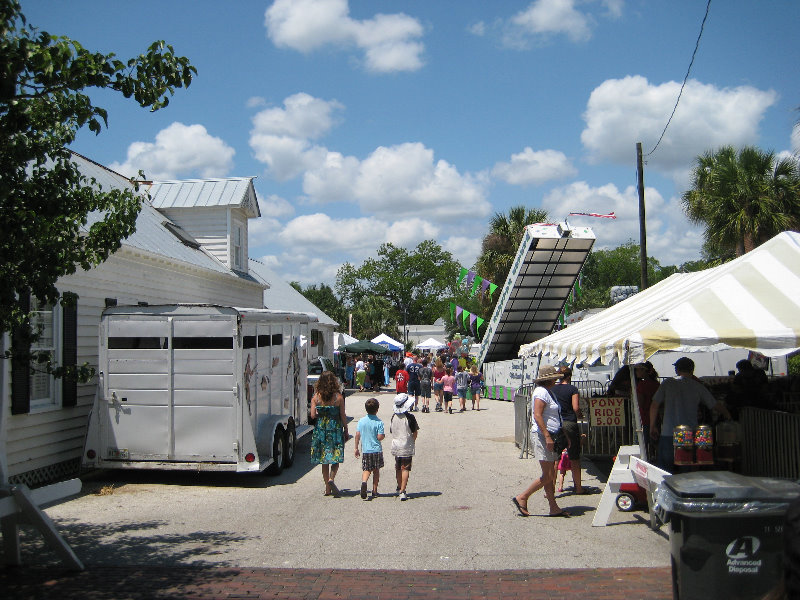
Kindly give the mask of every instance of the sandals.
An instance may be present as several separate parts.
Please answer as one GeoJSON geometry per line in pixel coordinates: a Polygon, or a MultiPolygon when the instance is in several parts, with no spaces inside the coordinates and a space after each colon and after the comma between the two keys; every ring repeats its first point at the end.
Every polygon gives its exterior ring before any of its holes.
{"type": "Polygon", "coordinates": [[[529,517],[530,513],[527,511],[527,507],[523,507],[519,502],[516,497],[512,497],[511,501],[512,501],[518,512],[522,517],[529,517]]]}
{"type": "Polygon", "coordinates": [[[571,517],[571,514],[565,510],[561,510],[560,512],[553,514],[548,514],[547,517],[562,517],[567,518],[571,517]]]}

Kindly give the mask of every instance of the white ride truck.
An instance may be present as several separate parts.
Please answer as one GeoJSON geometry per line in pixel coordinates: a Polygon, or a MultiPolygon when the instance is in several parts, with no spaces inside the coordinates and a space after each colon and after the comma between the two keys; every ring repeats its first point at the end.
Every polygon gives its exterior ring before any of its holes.
{"type": "Polygon", "coordinates": [[[116,306],[105,310],[101,319],[100,332],[98,393],[91,414],[82,463],[86,468],[127,468],[262,472],[278,474],[294,460],[297,439],[313,429],[308,423],[306,388],[309,323],[318,321],[314,314],[262,309],[246,309],[209,305],[116,306]]]}

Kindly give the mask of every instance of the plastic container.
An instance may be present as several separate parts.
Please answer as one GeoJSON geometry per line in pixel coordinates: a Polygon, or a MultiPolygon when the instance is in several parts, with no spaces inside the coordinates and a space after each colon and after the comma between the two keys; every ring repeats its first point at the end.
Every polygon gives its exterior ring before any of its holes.
{"type": "Polygon", "coordinates": [[[689,426],[683,425],[678,425],[673,429],[674,465],[690,465],[694,463],[694,431],[689,426]]]}
{"type": "Polygon", "coordinates": [[[695,447],[695,463],[699,465],[714,465],[713,440],[713,431],[711,427],[707,425],[699,425],[695,431],[694,439],[695,447]]]}
{"type": "Polygon", "coordinates": [[[782,532],[784,516],[789,504],[800,496],[800,483],[788,480],[762,477],[749,477],[725,471],[704,471],[667,476],[655,492],[655,510],[660,519],[669,525],[674,598],[687,600],[723,598],[752,599],[759,598],[772,589],[782,578],[782,532]]]}

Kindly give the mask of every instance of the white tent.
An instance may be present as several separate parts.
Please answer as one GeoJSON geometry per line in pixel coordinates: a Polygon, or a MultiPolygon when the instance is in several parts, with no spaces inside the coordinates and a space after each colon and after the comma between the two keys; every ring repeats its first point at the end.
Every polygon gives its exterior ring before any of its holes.
{"type": "Polygon", "coordinates": [[[353,343],[359,340],[345,333],[334,332],[334,349],[337,349],[339,346],[348,344],[353,343]]]}
{"type": "Polygon", "coordinates": [[[372,342],[383,346],[387,348],[392,351],[398,351],[403,349],[402,343],[392,338],[385,334],[381,334],[371,340],[372,342]]]}
{"type": "Polygon", "coordinates": [[[415,346],[416,349],[425,350],[438,350],[446,347],[446,344],[435,339],[436,338],[431,337],[421,342],[415,346]]]}
{"type": "Polygon", "coordinates": [[[745,255],[718,267],[694,273],[676,274],[628,299],[577,324],[521,347],[518,354],[525,357],[542,354],[556,360],[593,362],[599,358],[606,365],[615,355],[621,364],[643,361],[662,349],[686,353],[736,348],[745,348],[770,356],[781,356],[800,348],[800,233],[784,232],[745,255]]]}

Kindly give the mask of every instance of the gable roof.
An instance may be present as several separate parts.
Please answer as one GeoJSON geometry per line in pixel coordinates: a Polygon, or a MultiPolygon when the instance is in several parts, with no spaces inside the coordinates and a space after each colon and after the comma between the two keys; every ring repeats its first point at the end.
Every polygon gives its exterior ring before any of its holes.
{"type": "Polygon", "coordinates": [[[674,275],[616,305],[565,329],[519,348],[519,356],[529,356],[541,353],[564,360],[593,361],[599,358],[606,365],[615,355],[620,362],[629,364],[646,360],[657,351],[666,350],[684,352],[714,351],[729,348],[744,348],[770,356],[782,356],[800,348],[800,233],[783,232],[745,255],[717,267],[698,272],[674,275]]]}
{"type": "Polygon", "coordinates": [[[249,271],[256,279],[269,286],[264,292],[264,304],[265,308],[313,313],[317,315],[320,324],[329,325],[335,327],[339,324],[326,314],[287,282],[283,280],[273,271],[263,263],[250,257],[249,262],[249,271]]]}
{"type": "Polygon", "coordinates": [[[261,215],[258,205],[257,198],[253,184],[254,177],[235,177],[226,178],[160,181],[151,183],[148,190],[154,207],[158,209],[208,207],[235,207],[243,209],[251,219],[261,215]]]}
{"type": "MultiPolygon", "coordinates": [[[[237,279],[261,284],[249,276],[232,271],[217,259],[202,249],[185,244],[164,225],[171,222],[143,197],[141,210],[137,218],[135,231],[127,238],[122,241],[123,246],[162,256],[192,266],[228,275],[237,279]]],[[[82,175],[97,182],[104,190],[115,189],[135,189],[129,179],[79,154],[72,152],[72,160],[78,167],[82,175]]],[[[103,218],[103,212],[94,211],[87,216],[86,229],[103,218]]]]}

